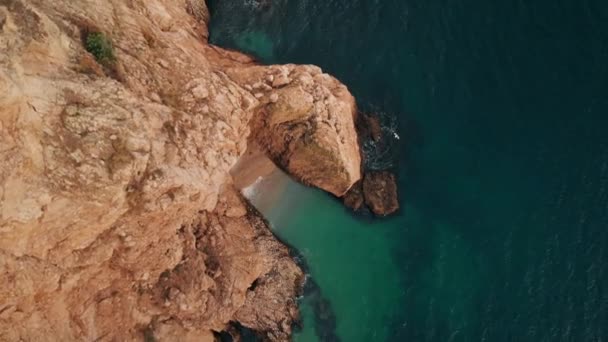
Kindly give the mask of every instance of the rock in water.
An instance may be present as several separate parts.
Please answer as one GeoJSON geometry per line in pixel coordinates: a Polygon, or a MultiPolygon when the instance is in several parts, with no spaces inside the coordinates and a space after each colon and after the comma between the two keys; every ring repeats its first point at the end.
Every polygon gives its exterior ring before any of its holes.
{"type": "Polygon", "coordinates": [[[356,126],[360,139],[364,141],[370,139],[376,142],[381,141],[383,137],[382,128],[380,121],[380,119],[377,115],[373,115],[360,112],[357,116],[356,126]]]}
{"type": "Polygon", "coordinates": [[[382,138],[382,128],[380,123],[380,119],[376,116],[369,116],[367,121],[369,126],[370,134],[373,140],[377,142],[381,140],[382,138]]]}
{"type": "Polygon", "coordinates": [[[344,205],[356,211],[360,210],[364,205],[365,200],[363,192],[362,183],[361,181],[356,182],[351,188],[343,197],[344,205]]]}
{"type": "MultiPolygon", "coordinates": [[[[356,183],[351,188],[343,197],[343,201],[346,206],[356,211],[360,210],[365,205],[375,214],[379,216],[386,216],[398,211],[399,205],[397,190],[397,186],[394,174],[388,171],[367,171],[363,169],[363,180],[356,183]]],[[[385,142],[383,135],[379,117],[375,115],[371,115],[359,112],[356,119],[356,126],[359,138],[359,143],[362,145],[370,141],[380,144],[385,142]]]]}
{"type": "Polygon", "coordinates": [[[366,205],[377,215],[384,216],[394,213],[399,209],[399,205],[397,193],[397,186],[395,176],[391,172],[385,171],[372,171],[367,173],[366,172],[363,182],[363,191],[366,205]]]}

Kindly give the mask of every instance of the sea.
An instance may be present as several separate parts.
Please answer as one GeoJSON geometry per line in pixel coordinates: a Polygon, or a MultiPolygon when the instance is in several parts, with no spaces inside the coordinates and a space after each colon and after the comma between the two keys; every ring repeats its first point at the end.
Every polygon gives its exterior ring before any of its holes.
{"type": "Polygon", "coordinates": [[[442,342],[486,341],[541,342],[545,341],[608,342],[608,0],[208,0],[211,13],[210,39],[213,44],[253,54],[262,64],[293,63],[317,65],[343,82],[356,98],[360,110],[378,117],[383,125],[384,145],[365,144],[366,169],[389,169],[397,174],[401,209],[394,217],[377,218],[368,213],[354,213],[329,194],[290,181],[277,204],[265,213],[278,237],[294,248],[308,275],[307,289],[300,301],[302,323],[292,339],[297,342],[437,341],[442,342]]]}

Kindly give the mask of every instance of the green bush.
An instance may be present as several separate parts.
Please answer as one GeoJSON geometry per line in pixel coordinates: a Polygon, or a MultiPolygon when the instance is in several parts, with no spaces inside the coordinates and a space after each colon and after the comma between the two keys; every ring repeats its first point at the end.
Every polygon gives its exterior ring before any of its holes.
{"type": "Polygon", "coordinates": [[[100,32],[94,32],[88,34],[86,38],[85,45],[86,50],[91,53],[100,64],[107,66],[112,65],[115,61],[115,57],[112,44],[110,40],[107,36],[100,32]]]}

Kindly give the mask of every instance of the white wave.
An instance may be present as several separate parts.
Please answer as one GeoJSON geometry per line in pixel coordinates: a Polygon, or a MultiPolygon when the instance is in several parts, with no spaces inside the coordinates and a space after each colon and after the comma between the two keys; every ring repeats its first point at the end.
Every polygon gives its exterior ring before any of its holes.
{"type": "Polygon", "coordinates": [[[242,189],[241,192],[244,197],[251,201],[255,199],[257,197],[258,193],[258,187],[263,179],[264,178],[260,176],[250,185],[242,189]]]}

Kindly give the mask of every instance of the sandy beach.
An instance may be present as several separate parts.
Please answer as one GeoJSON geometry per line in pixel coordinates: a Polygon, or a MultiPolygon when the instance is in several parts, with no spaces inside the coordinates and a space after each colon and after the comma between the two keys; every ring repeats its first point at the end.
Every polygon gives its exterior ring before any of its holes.
{"type": "Polygon", "coordinates": [[[256,208],[262,212],[268,212],[279,199],[285,190],[289,177],[287,174],[280,169],[267,157],[256,143],[250,142],[248,149],[230,171],[235,185],[241,192],[256,208]]]}

